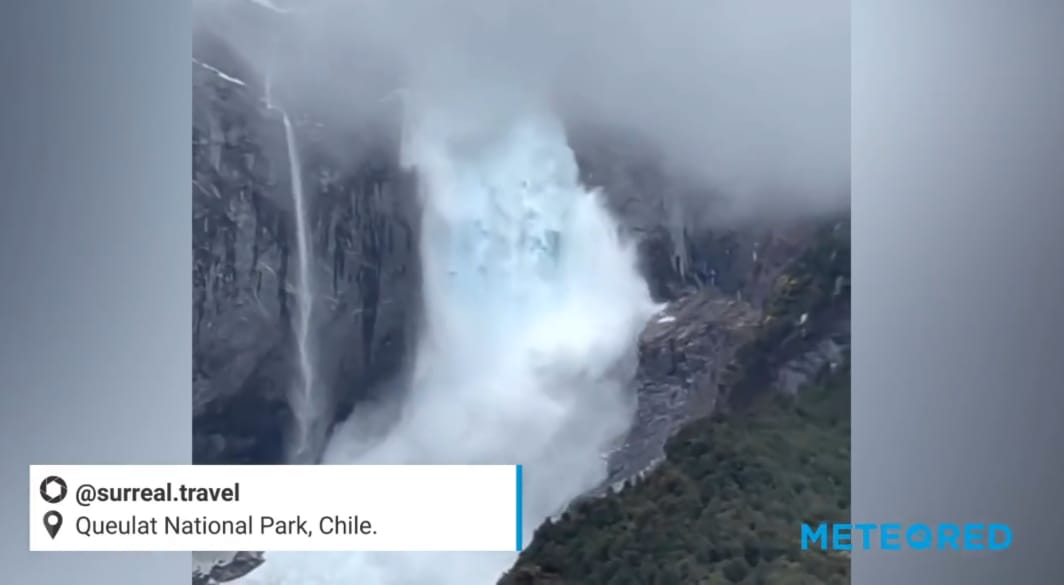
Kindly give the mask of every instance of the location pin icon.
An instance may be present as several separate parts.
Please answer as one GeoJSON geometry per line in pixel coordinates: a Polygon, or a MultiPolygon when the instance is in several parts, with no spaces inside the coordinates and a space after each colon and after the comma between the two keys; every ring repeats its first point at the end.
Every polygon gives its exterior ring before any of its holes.
{"type": "Polygon", "coordinates": [[[62,522],[62,517],[57,511],[50,511],[45,514],[43,518],[45,527],[52,539],[54,539],[60,529],[62,522]]]}

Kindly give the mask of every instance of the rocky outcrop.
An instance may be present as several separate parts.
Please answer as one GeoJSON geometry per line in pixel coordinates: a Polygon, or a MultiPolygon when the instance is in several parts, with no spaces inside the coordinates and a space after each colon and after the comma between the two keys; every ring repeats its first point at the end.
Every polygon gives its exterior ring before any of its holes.
{"type": "MultiPolygon", "coordinates": [[[[194,58],[193,127],[193,389],[194,462],[199,463],[280,463],[292,416],[286,393],[296,378],[291,315],[294,307],[295,248],[290,168],[280,111],[267,106],[262,82],[215,38],[198,36],[194,58]]],[[[417,216],[412,177],[397,168],[396,130],[385,115],[377,118],[378,125],[339,135],[297,111],[289,111],[302,157],[301,169],[308,196],[314,279],[317,296],[313,301],[317,353],[316,374],[322,389],[329,393],[327,415],[334,420],[343,416],[379,382],[399,372],[416,323],[418,301],[417,216]],[[329,153],[344,152],[342,160],[329,153]]]]}
{"type": "Polygon", "coordinates": [[[849,319],[842,318],[833,323],[836,334],[824,337],[813,343],[808,350],[782,365],[776,372],[772,387],[785,394],[796,394],[800,389],[817,380],[826,371],[833,371],[843,363],[849,349],[849,319]]]}
{"type": "Polygon", "coordinates": [[[259,566],[264,562],[263,552],[236,552],[234,553],[193,553],[194,563],[192,578],[192,585],[213,585],[233,581],[245,575],[259,566]]]}
{"type": "Polygon", "coordinates": [[[850,243],[849,220],[820,225],[802,252],[776,280],[763,307],[763,315],[757,336],[738,350],[733,360],[727,365],[728,375],[725,380],[729,409],[741,408],[766,391],[779,391],[791,393],[839,365],[840,354],[850,349],[850,243]]]}
{"type": "Polygon", "coordinates": [[[748,303],[726,297],[711,289],[704,289],[671,303],[647,325],[639,341],[639,363],[634,384],[639,399],[635,420],[623,445],[609,457],[609,484],[630,478],[646,469],[662,456],[662,449],[668,437],[689,420],[710,414],[715,409],[722,372],[719,365],[730,363],[737,348],[752,338],[760,319],[760,313],[748,303]]]}

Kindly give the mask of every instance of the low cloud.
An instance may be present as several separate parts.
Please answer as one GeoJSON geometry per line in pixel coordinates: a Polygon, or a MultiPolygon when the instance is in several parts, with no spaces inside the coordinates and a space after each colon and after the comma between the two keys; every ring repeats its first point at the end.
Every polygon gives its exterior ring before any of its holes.
{"type": "Polygon", "coordinates": [[[552,100],[569,122],[632,129],[658,150],[672,172],[722,197],[733,211],[835,212],[847,208],[849,192],[849,3],[844,1],[728,0],[570,0],[555,3],[512,0],[273,0],[271,9],[254,0],[198,0],[202,20],[211,20],[229,42],[261,71],[271,70],[279,94],[314,111],[327,122],[350,124],[379,110],[380,102],[399,93],[464,99],[474,108],[494,108],[502,95],[523,95],[552,100]],[[490,87],[506,87],[507,92],[484,91],[490,87]]]}

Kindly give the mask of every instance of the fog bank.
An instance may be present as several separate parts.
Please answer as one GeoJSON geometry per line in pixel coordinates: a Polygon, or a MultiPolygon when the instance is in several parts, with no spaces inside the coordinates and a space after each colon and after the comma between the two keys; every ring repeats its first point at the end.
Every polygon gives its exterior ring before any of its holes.
{"type": "Polygon", "coordinates": [[[497,109],[499,96],[524,94],[549,98],[568,123],[631,129],[654,145],[676,175],[692,178],[740,210],[815,213],[843,210],[848,203],[849,163],[849,4],[840,0],[799,3],[782,0],[676,0],[654,3],[643,0],[569,0],[557,3],[493,0],[272,0],[278,11],[262,7],[266,0],[198,0],[199,22],[223,31],[223,37],[260,71],[272,70],[278,92],[289,101],[311,109],[327,123],[349,126],[380,111],[382,101],[416,93],[425,101],[458,93],[475,108],[497,109]],[[505,92],[489,91],[490,87],[507,87],[505,92]]]}

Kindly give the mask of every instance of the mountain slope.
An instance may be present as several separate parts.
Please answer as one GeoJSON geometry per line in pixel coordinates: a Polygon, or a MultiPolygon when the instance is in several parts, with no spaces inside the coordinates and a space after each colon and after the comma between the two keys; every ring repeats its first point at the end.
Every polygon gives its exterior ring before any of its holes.
{"type": "MultiPolygon", "coordinates": [[[[610,584],[615,585],[758,583],[786,585],[849,583],[849,557],[800,549],[800,522],[846,521],[850,507],[849,262],[849,226],[841,224],[822,229],[812,246],[779,277],[766,303],[759,324],[724,369],[714,414],[688,424],[666,442],[664,462],[617,493],[576,503],[559,520],[543,524],[512,570],[500,581],[502,585],[610,584]]],[[[721,368],[722,364],[706,363],[704,369],[721,368]]]]}
{"type": "Polygon", "coordinates": [[[667,443],[667,460],[646,478],[614,495],[578,504],[556,522],[544,524],[511,573],[500,582],[506,585],[524,585],[554,583],[615,584],[768,583],[772,584],[849,583],[849,558],[827,553],[800,550],[799,527],[800,522],[845,521],[849,516],[850,473],[849,370],[842,368],[822,385],[805,390],[796,399],[781,395],[767,396],[745,413],[704,419],[688,426],[667,443]]]}

